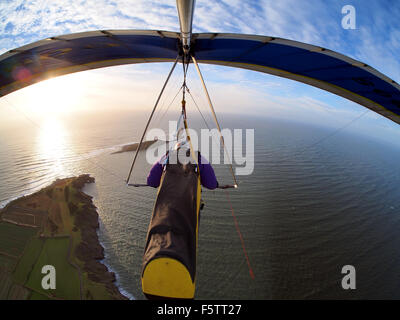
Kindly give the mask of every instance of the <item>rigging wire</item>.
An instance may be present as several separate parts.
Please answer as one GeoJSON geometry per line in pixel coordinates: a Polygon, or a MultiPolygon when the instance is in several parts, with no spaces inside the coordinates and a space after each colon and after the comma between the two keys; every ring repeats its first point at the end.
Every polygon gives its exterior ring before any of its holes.
{"type": "Polygon", "coordinates": [[[182,85],[172,100],[169,104],[166,109],[162,115],[158,120],[156,124],[156,126],[160,125],[161,122],[164,118],[169,110],[171,106],[174,102],[177,97],[183,88],[182,85]]]}
{"type": "MultiPolygon", "coordinates": [[[[207,128],[211,131],[211,129],[206,120],[197,103],[194,99],[194,98],[189,90],[189,88],[187,88],[189,94],[192,100],[201,116],[207,128]]],[[[212,140],[216,146],[217,144],[218,146],[218,141],[217,141],[215,136],[213,135],[211,135],[212,140]]],[[[236,186],[233,186],[229,185],[230,189],[231,187],[236,188],[236,186]]],[[[226,187],[228,187],[228,185],[223,186],[225,187],[221,187],[224,189],[226,187]]]]}
{"type": "Polygon", "coordinates": [[[321,138],[315,142],[309,145],[304,147],[304,148],[293,155],[290,155],[290,158],[293,158],[303,154],[303,153],[312,148],[316,146],[330,138],[336,135],[343,130],[347,128],[358,120],[360,119],[367,114],[371,110],[367,109],[348,122],[342,126],[338,128],[337,128],[332,132],[321,138]]]}
{"type": "Polygon", "coordinates": [[[129,181],[138,155],[146,133],[158,104],[163,93],[174,70],[178,61],[179,55],[178,55],[171,69],[163,86],[160,92],[152,111],[146,125],[144,130],[140,141],[133,160],[132,163],[128,176],[125,183],[129,184],[129,181]]]}
{"type": "MultiPolygon", "coordinates": [[[[166,103],[166,102],[170,100],[170,98],[175,91],[175,89],[174,89],[180,80],[180,79],[179,75],[175,74],[174,74],[172,78],[174,80],[172,85],[168,86],[169,87],[166,93],[165,92],[165,97],[166,97],[163,101],[161,105],[158,109],[156,114],[155,114],[153,122],[155,123],[155,126],[158,126],[162,120],[158,118],[161,116],[159,115],[167,112],[162,113],[162,111],[164,111],[166,103]]],[[[166,107],[168,108],[171,106],[169,105],[166,107]]]]}
{"type": "Polygon", "coordinates": [[[223,136],[221,132],[221,128],[218,121],[212,102],[206,86],[202,75],[196,60],[193,55],[192,58],[198,74],[203,86],[203,88],[207,97],[208,102],[215,122],[220,135],[220,139],[227,157],[228,157],[230,170],[233,178],[235,187],[239,186],[238,185],[233,169],[231,159],[226,147],[223,136]]]}
{"type": "Polygon", "coordinates": [[[211,129],[206,120],[198,105],[194,99],[194,98],[189,89],[188,87],[187,90],[198,111],[200,114],[207,128],[211,131],[211,129]]]}
{"type": "Polygon", "coordinates": [[[249,256],[248,256],[244,240],[241,232],[239,226],[234,210],[232,204],[230,200],[229,193],[226,189],[225,191],[226,195],[230,208],[232,216],[234,221],[235,227],[241,242],[243,252],[248,266],[250,276],[254,281],[255,277],[255,276],[252,268],[250,262],[249,256]]]}

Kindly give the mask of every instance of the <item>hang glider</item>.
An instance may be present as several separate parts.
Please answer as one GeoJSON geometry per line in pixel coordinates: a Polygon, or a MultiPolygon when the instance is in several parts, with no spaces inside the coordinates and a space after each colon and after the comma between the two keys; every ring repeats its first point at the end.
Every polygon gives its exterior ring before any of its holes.
{"type": "MultiPolygon", "coordinates": [[[[305,83],[333,93],[358,103],[400,124],[400,85],[368,65],[327,49],[295,41],[265,36],[218,33],[193,33],[191,40],[191,53],[199,62],[247,69],[266,73],[305,83]]],[[[57,76],[92,69],[125,64],[157,62],[173,62],[180,53],[181,57],[177,60],[182,61],[181,33],[165,31],[104,30],[72,34],[49,38],[12,50],[0,56],[0,97],[37,82],[57,76]]]]}
{"type": "MultiPolygon", "coordinates": [[[[360,104],[393,121],[400,124],[400,85],[368,65],[327,49],[291,40],[266,36],[220,33],[192,33],[192,24],[195,0],[177,0],[177,6],[181,32],[137,30],[103,30],[52,37],[9,51],[0,56],[0,97],[22,88],[46,79],[75,72],[126,64],[158,62],[173,62],[172,68],[163,86],[146,125],[134,158],[126,181],[128,185],[132,170],[145,135],[161,97],[173,71],[178,62],[183,64],[184,74],[182,108],[182,115],[187,133],[185,101],[186,74],[189,63],[194,63],[202,83],[211,110],[218,129],[222,133],[198,63],[203,63],[242,68],[266,73],[301,82],[333,93],[360,104]]],[[[191,181],[173,182],[181,188],[182,199],[178,199],[178,205],[165,206],[164,187],[159,188],[158,196],[149,229],[142,273],[142,290],[149,297],[178,298],[192,299],[195,293],[198,228],[201,192],[199,178],[193,175],[191,181]],[[179,231],[178,220],[186,223],[179,223],[186,234],[179,231]]],[[[254,277],[239,228],[235,222],[249,269],[250,277],[254,277]]],[[[230,165],[234,183],[231,187],[237,188],[237,182],[230,165]]],[[[175,199],[178,190],[174,184],[174,195],[175,199]]],[[[235,220],[233,209],[231,205],[232,214],[235,220]]],[[[131,184],[136,187],[142,184],[131,184]]],[[[190,151],[194,154],[192,145],[190,151]]]]}

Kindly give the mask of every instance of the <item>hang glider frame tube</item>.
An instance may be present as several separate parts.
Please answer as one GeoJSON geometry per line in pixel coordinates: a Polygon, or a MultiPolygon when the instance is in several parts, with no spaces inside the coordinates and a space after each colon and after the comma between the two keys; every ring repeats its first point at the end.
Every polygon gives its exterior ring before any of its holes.
{"type": "Polygon", "coordinates": [[[176,0],[180,25],[181,35],[181,40],[184,53],[187,55],[190,49],[192,33],[192,26],[195,4],[195,0],[176,0]]]}

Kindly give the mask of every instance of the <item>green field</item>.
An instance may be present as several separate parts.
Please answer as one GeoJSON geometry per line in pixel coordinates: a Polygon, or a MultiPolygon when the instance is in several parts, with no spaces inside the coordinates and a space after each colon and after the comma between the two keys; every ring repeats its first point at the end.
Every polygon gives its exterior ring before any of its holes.
{"type": "Polygon", "coordinates": [[[69,243],[70,239],[66,237],[64,238],[59,238],[47,239],[44,244],[40,255],[32,271],[29,276],[26,286],[39,293],[65,299],[80,299],[80,284],[79,273],[73,266],[69,264],[67,259],[69,243]],[[42,288],[41,281],[45,275],[41,273],[42,267],[46,265],[51,265],[55,267],[56,271],[56,289],[52,290],[45,290],[42,288]]]}
{"type": "Polygon", "coordinates": [[[42,250],[43,245],[45,241],[38,238],[33,238],[28,244],[24,251],[23,255],[19,261],[13,275],[14,275],[14,281],[22,285],[28,280],[29,275],[37,261],[42,250]]]}
{"type": "Polygon", "coordinates": [[[0,252],[16,257],[21,255],[29,239],[30,239],[39,231],[35,228],[25,227],[12,224],[11,223],[1,222],[0,225],[0,252]]]}

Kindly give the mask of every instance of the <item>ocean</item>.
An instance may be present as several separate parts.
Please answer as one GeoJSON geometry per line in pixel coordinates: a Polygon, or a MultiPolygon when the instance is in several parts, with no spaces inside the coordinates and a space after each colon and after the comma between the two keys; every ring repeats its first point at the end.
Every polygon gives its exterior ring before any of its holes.
{"type": "MultiPolygon", "coordinates": [[[[203,190],[205,205],[201,218],[197,267],[196,299],[400,299],[400,147],[355,131],[321,127],[268,118],[239,115],[220,115],[222,126],[228,128],[255,128],[255,161],[253,175],[238,176],[239,188],[228,192],[254,274],[254,279],[250,278],[249,270],[225,191],[203,190]],[[353,265],[356,271],[356,290],[342,289],[342,266],[353,265]]],[[[22,116],[20,125],[0,127],[0,206],[22,195],[36,191],[58,178],[88,173],[95,177],[96,183],[85,186],[85,191],[93,196],[100,218],[99,238],[105,249],[105,263],[117,276],[117,284],[123,293],[133,299],[144,299],[141,289],[141,265],[147,229],[156,195],[156,189],[126,187],[125,182],[134,153],[111,154],[122,145],[138,141],[143,128],[146,114],[121,110],[107,113],[91,111],[39,120],[35,120],[22,116]]],[[[133,173],[133,182],[143,183],[150,167],[141,155],[133,173]]],[[[215,170],[220,183],[233,183],[227,165],[216,165],[215,170]]],[[[201,119],[192,117],[194,125],[201,126],[201,119]]]]}

